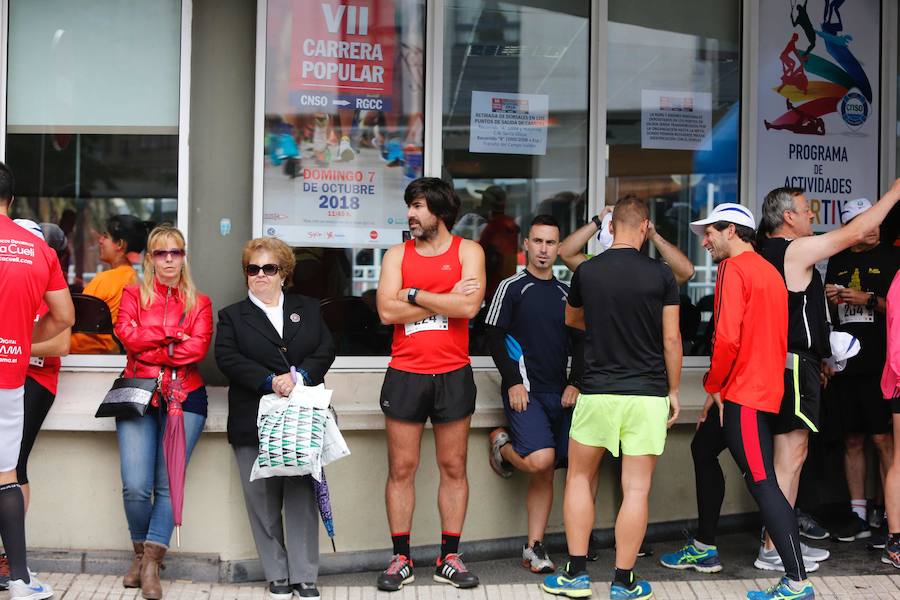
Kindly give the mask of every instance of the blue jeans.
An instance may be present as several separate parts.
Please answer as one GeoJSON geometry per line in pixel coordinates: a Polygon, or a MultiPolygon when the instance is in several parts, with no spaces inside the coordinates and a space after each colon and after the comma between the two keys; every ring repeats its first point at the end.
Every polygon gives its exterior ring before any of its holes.
{"type": "MultiPolygon", "coordinates": [[[[165,409],[149,412],[144,417],[126,419],[116,418],[116,425],[119,447],[124,506],[132,541],[137,542],[149,541],[168,547],[174,527],[174,520],[169,491],[169,486],[162,441],[166,420],[165,409]]],[[[185,411],[184,418],[186,449],[186,465],[203,428],[207,417],[185,411]]]]}

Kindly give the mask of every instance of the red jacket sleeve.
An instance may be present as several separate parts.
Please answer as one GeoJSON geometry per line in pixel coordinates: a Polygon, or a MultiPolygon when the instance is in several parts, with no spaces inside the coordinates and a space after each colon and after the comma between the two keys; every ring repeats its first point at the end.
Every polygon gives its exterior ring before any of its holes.
{"type": "Polygon", "coordinates": [[[119,308],[115,330],[116,335],[122,343],[128,353],[133,355],[159,348],[167,343],[166,336],[162,327],[142,325],[139,323],[140,301],[140,292],[138,286],[128,286],[123,292],[119,308]]]}
{"type": "Polygon", "coordinates": [[[213,329],[211,300],[203,295],[198,295],[197,304],[194,309],[196,316],[191,321],[191,326],[179,330],[190,337],[182,342],[175,341],[172,346],[172,356],[169,355],[169,345],[162,346],[140,354],[137,358],[144,363],[174,367],[179,367],[200,362],[206,355],[211,342],[213,329]]]}
{"type": "Polygon", "coordinates": [[[713,345],[710,368],[704,379],[704,389],[709,393],[716,393],[721,391],[728,379],[734,366],[741,340],[741,329],[746,303],[742,274],[739,268],[731,266],[726,259],[719,266],[714,298],[714,330],[713,345]]]}

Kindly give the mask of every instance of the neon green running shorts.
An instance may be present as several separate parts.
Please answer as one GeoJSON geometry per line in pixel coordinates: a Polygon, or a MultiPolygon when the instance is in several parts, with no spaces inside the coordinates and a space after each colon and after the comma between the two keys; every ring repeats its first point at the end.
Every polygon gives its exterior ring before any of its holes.
{"type": "Polygon", "coordinates": [[[602,394],[593,395],[579,395],[574,411],[570,431],[570,438],[582,444],[606,449],[615,456],[619,456],[620,444],[622,453],[633,456],[644,455],[661,455],[664,450],[667,432],[666,424],[669,416],[669,397],[602,394]]]}

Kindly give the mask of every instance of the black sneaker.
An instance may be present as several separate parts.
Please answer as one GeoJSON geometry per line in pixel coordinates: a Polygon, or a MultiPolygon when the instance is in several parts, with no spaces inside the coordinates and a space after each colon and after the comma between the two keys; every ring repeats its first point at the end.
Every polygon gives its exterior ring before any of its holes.
{"type": "Polygon", "coordinates": [[[292,589],[296,592],[299,597],[304,598],[319,598],[320,595],[315,582],[302,582],[291,585],[292,589]]]}
{"type": "Polygon", "coordinates": [[[587,560],[593,562],[598,560],[599,556],[600,544],[592,531],[589,538],[589,542],[587,554],[587,560]]]}
{"type": "Polygon", "coordinates": [[[643,542],[642,542],[637,553],[637,557],[643,557],[652,556],[654,552],[652,546],[643,542]]]}
{"type": "Polygon", "coordinates": [[[839,528],[832,534],[835,540],[841,542],[852,542],[856,540],[869,538],[872,534],[868,522],[864,519],[853,513],[852,520],[839,528]]]}
{"type": "Polygon", "coordinates": [[[460,554],[451,553],[446,555],[443,559],[439,558],[437,562],[433,580],[440,583],[446,583],[461,589],[473,588],[479,585],[478,577],[469,571],[462,561],[460,554]]]}
{"type": "Polygon", "coordinates": [[[392,557],[391,562],[387,569],[380,574],[377,580],[377,589],[384,591],[398,591],[405,585],[414,581],[413,564],[410,558],[401,554],[397,554],[392,557]]]}
{"type": "Polygon", "coordinates": [[[283,579],[270,582],[267,593],[269,600],[290,600],[293,595],[293,590],[287,579],[283,579]]]}

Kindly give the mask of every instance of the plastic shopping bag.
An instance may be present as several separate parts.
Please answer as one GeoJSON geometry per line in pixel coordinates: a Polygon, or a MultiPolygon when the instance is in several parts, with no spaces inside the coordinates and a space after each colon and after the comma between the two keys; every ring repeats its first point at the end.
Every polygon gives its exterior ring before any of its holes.
{"type": "Polygon", "coordinates": [[[322,453],[325,441],[326,424],[332,392],[321,385],[310,387],[298,385],[294,387],[289,397],[281,397],[275,394],[267,394],[260,399],[257,422],[259,438],[259,453],[251,471],[250,481],[275,476],[313,475],[317,480],[321,477],[322,453]]]}
{"type": "Polygon", "coordinates": [[[323,466],[350,455],[350,451],[338,427],[335,416],[332,410],[327,411],[321,462],[323,466]]]}

